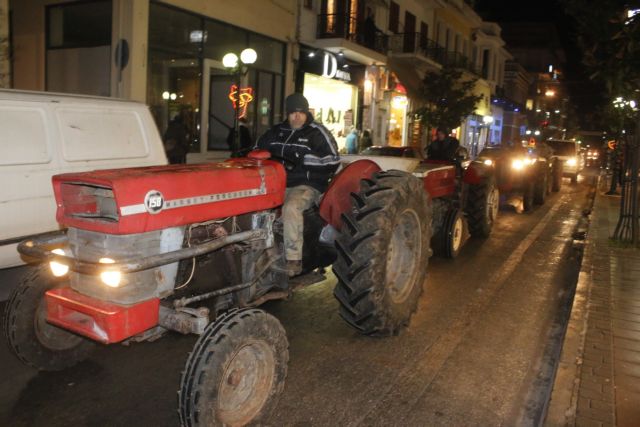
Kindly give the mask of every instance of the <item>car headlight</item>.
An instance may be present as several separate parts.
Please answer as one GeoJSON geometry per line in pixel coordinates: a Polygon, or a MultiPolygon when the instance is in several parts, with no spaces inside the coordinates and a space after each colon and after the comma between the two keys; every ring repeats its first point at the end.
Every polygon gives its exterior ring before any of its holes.
{"type": "Polygon", "coordinates": [[[519,159],[514,159],[516,160],[513,160],[511,165],[513,169],[517,170],[521,170],[524,168],[525,164],[525,163],[523,160],[519,159]]]}
{"type": "Polygon", "coordinates": [[[493,165],[493,161],[490,159],[486,159],[483,161],[484,165],[488,166],[492,166],[493,165]]]}
{"type": "Polygon", "coordinates": [[[569,166],[576,166],[577,164],[577,159],[574,157],[567,159],[566,164],[569,166]]]}
{"type": "MultiPolygon", "coordinates": [[[[100,276],[103,283],[108,286],[113,287],[119,287],[121,280],[121,272],[116,270],[105,271],[101,272],[100,276]]],[[[98,263],[107,264],[112,264],[116,262],[112,259],[108,258],[100,258],[98,263]]]]}
{"type": "MultiPolygon", "coordinates": [[[[61,277],[67,274],[69,270],[69,266],[54,261],[50,261],[50,267],[52,274],[56,277],[61,277]]],[[[64,250],[60,248],[56,248],[51,251],[53,253],[59,255],[65,256],[66,254],[64,250]]]]}

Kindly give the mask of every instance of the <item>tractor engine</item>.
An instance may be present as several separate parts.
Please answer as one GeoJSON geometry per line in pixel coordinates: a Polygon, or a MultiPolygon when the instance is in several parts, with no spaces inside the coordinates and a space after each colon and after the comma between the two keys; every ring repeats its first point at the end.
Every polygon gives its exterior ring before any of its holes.
{"type": "MultiPolygon", "coordinates": [[[[276,209],[283,204],[286,178],[283,167],[277,162],[258,159],[232,159],[224,163],[98,171],[54,176],[53,182],[57,205],[57,221],[68,228],[65,238],[53,253],[73,262],[58,263],[54,256],[50,264],[55,275],[69,275],[69,287],[47,291],[48,321],[86,335],[80,323],[95,323],[104,311],[136,310],[153,312],[157,323],[159,301],[175,293],[176,286],[183,285],[185,270],[192,273],[196,266],[210,264],[205,288],[196,291],[205,292],[251,280],[257,269],[267,262],[258,259],[259,254],[274,246],[273,224],[276,217],[276,209]],[[107,310],[102,304],[116,304],[107,310]],[[74,319],[83,319],[74,326],[74,319]],[[242,250],[233,250],[242,244],[242,250]]],[[[244,290],[244,300],[250,300],[257,292],[244,290]]],[[[94,337],[104,342],[115,342],[115,337],[94,337]]]]}

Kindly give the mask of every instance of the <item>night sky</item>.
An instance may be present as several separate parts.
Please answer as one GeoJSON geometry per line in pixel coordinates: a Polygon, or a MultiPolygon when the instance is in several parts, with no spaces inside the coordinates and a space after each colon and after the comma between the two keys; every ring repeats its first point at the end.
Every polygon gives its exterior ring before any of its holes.
{"type": "Polygon", "coordinates": [[[573,19],[565,14],[563,8],[559,2],[554,0],[539,0],[534,2],[497,0],[478,0],[476,4],[476,10],[484,20],[496,22],[540,22],[556,24],[561,41],[566,53],[567,63],[564,68],[566,82],[572,102],[576,108],[583,128],[587,128],[592,121],[592,116],[598,107],[605,100],[602,86],[589,80],[587,72],[582,63],[582,55],[576,40],[576,34],[573,19]]]}

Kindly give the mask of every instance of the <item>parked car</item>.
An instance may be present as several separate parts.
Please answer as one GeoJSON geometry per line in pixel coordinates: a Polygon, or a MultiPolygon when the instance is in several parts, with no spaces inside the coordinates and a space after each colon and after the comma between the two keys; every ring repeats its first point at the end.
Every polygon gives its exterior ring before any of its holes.
{"type": "Polygon", "coordinates": [[[550,139],[545,141],[545,142],[563,162],[563,176],[571,178],[571,183],[576,183],[578,175],[584,167],[584,158],[580,154],[580,146],[576,141],[555,139],[550,139]]]}
{"type": "Polygon", "coordinates": [[[52,176],[60,173],[139,166],[164,165],[167,161],[161,138],[147,106],[141,103],[107,98],[10,90],[0,90],[0,144],[2,151],[0,162],[0,179],[4,184],[0,189],[0,218],[0,269],[24,264],[16,249],[17,243],[35,235],[60,229],[55,217],[56,205],[51,185],[52,176]]]}
{"type": "Polygon", "coordinates": [[[424,157],[421,151],[415,147],[407,146],[400,147],[392,146],[372,146],[365,149],[358,154],[362,155],[383,156],[402,157],[417,158],[421,159],[424,157]]]}

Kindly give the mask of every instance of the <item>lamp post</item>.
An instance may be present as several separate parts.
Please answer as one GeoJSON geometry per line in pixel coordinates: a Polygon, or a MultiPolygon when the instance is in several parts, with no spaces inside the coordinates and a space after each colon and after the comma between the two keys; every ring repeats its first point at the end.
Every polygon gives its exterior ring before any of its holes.
{"type": "Polygon", "coordinates": [[[239,122],[241,95],[241,77],[247,73],[249,65],[253,64],[257,59],[257,54],[255,50],[250,48],[247,48],[242,51],[239,58],[235,53],[226,53],[222,59],[223,66],[231,72],[235,78],[236,91],[234,105],[234,137],[233,142],[232,155],[238,151],[240,147],[239,122]]]}

